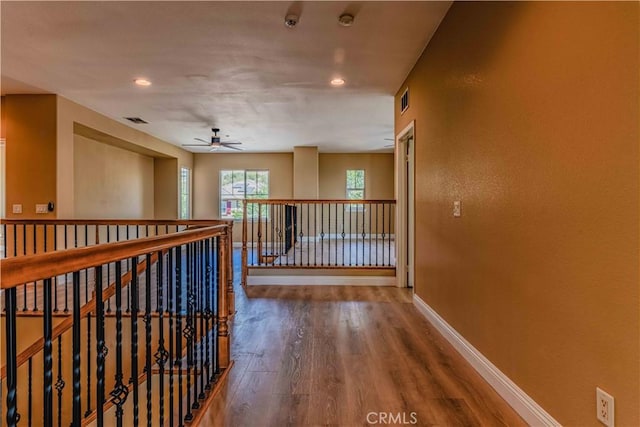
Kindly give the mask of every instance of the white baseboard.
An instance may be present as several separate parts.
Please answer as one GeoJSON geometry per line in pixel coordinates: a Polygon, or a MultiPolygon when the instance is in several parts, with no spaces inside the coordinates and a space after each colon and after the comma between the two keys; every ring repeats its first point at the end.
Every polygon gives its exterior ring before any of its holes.
{"type": "Polygon", "coordinates": [[[396,286],[396,276],[301,276],[247,276],[247,285],[315,285],[350,286],[396,286]]]}
{"type": "Polygon", "coordinates": [[[561,424],[556,420],[494,365],[441,317],[427,304],[421,298],[414,294],[413,301],[418,310],[453,346],[467,361],[497,392],[530,426],[561,426],[561,424]]]}

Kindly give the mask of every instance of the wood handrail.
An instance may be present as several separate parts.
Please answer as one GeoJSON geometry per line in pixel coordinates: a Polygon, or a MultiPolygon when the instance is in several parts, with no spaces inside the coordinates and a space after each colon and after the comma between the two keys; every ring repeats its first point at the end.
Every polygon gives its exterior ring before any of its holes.
{"type": "Polygon", "coordinates": [[[63,250],[52,252],[4,259],[0,260],[0,289],[7,289],[28,283],[121,260],[158,251],[208,238],[227,235],[230,224],[226,224],[194,229],[166,235],[149,237],[126,241],[109,243],[93,246],[63,250]]]}
{"type": "Polygon", "coordinates": [[[348,204],[396,204],[396,200],[361,200],[339,199],[244,199],[245,203],[274,204],[299,204],[303,203],[310,204],[327,204],[331,203],[348,204]]]}
{"type": "MultiPolygon", "coordinates": [[[[16,360],[16,366],[19,367],[25,363],[34,356],[44,349],[44,337],[41,337],[19,354],[16,360]]],[[[69,316],[55,327],[52,331],[52,336],[51,340],[53,341],[65,332],[73,327],[73,317],[69,316]]],[[[96,309],[96,299],[92,298],[89,302],[82,306],[80,310],[80,318],[83,319],[96,309]]],[[[108,287],[104,289],[102,297],[103,302],[115,295],[116,289],[116,283],[114,280],[108,287]]],[[[130,270],[121,275],[121,284],[123,287],[128,286],[132,279],[132,270],[130,270]]],[[[137,271],[139,275],[147,269],[146,259],[137,264],[137,271]]],[[[6,365],[0,369],[0,381],[6,377],[6,365]]],[[[157,253],[154,253],[151,258],[151,263],[154,264],[157,260],[157,253]]]]}
{"type": "Polygon", "coordinates": [[[167,225],[172,226],[177,225],[211,226],[231,223],[233,221],[227,220],[152,220],[134,219],[130,220],[126,219],[0,219],[0,224],[15,225],[30,225],[34,224],[39,225],[129,225],[133,226],[158,225],[158,226],[167,225]]]}

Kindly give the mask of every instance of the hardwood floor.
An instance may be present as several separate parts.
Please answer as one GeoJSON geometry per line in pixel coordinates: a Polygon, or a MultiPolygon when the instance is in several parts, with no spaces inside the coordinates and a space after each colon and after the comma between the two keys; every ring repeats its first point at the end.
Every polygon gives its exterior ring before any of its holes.
{"type": "Polygon", "coordinates": [[[237,312],[232,324],[232,358],[236,361],[228,380],[203,418],[201,425],[242,427],[275,426],[352,426],[375,425],[466,426],[527,425],[421,316],[413,306],[409,290],[383,287],[313,287],[267,286],[250,288],[246,293],[239,287],[236,291],[237,312]]]}

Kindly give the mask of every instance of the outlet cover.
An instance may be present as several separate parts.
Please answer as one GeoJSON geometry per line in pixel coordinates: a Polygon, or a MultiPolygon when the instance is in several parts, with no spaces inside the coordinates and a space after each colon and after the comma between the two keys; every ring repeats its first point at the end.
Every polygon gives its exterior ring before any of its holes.
{"type": "Polygon", "coordinates": [[[614,427],[614,399],[615,398],[598,387],[596,389],[596,401],[597,419],[606,426],[610,427],[614,427]]]}
{"type": "Polygon", "coordinates": [[[22,212],[22,204],[13,204],[12,207],[12,213],[17,214],[21,214],[22,212]]]}

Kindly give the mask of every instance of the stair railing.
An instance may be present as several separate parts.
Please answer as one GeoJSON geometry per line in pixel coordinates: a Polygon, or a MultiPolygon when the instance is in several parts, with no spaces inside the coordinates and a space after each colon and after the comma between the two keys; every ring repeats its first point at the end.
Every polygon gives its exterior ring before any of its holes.
{"type": "Polygon", "coordinates": [[[243,204],[242,245],[242,282],[245,286],[249,269],[271,268],[280,269],[395,269],[395,200],[329,200],[273,199],[244,199],[243,204]]]}
{"type": "Polygon", "coordinates": [[[177,425],[197,421],[230,365],[229,345],[227,276],[230,256],[230,224],[202,226],[174,233],[39,254],[18,256],[0,261],[0,287],[5,295],[4,332],[2,339],[5,379],[1,382],[6,400],[3,417],[9,426],[15,426],[21,418],[29,425],[119,425],[177,425]],[[38,283],[42,288],[42,317],[18,316],[17,288],[26,283],[38,283]],[[54,326],[54,278],[67,274],[71,275],[71,317],[54,326]],[[90,277],[91,302],[83,303],[81,299],[81,272],[90,277]],[[35,322],[41,323],[41,338],[31,343],[24,339],[35,322]],[[116,316],[106,317],[106,301],[111,303],[116,316]],[[130,298],[130,313],[126,313],[124,298],[130,298]],[[111,282],[105,273],[114,270],[111,282]]]}

